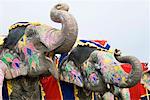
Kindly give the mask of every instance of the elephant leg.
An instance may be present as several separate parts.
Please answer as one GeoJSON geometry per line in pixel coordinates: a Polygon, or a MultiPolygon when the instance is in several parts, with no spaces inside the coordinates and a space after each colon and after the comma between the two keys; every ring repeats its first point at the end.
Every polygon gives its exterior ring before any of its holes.
{"type": "Polygon", "coordinates": [[[31,77],[25,76],[27,77],[23,77],[22,87],[23,91],[27,91],[25,92],[25,96],[26,100],[28,99],[31,100],[40,100],[41,94],[39,83],[39,78],[37,77],[33,77],[35,78],[31,77]]]}
{"type": "Polygon", "coordinates": [[[12,91],[9,98],[12,100],[21,100],[25,100],[24,96],[24,94],[22,94],[21,85],[21,78],[19,77],[10,81],[11,82],[12,90],[12,91]],[[23,99],[23,98],[24,98],[24,99],[23,99]]]}
{"type": "Polygon", "coordinates": [[[12,90],[12,94],[11,92],[10,99],[13,100],[40,100],[41,95],[40,94],[41,90],[40,92],[40,88],[38,84],[39,78],[37,77],[32,78],[25,76],[21,76],[16,78],[12,80],[11,79],[12,90]]]}
{"type": "Polygon", "coordinates": [[[78,87],[76,88],[78,92],[77,92],[76,96],[80,99],[78,100],[92,100],[92,92],[90,91],[87,95],[86,91],[82,90],[84,89],[80,87],[78,87]]]}

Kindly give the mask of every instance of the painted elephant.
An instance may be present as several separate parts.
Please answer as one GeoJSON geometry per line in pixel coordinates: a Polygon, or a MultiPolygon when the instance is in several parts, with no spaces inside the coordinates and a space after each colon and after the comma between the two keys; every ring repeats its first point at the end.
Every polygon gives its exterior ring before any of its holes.
{"type": "Polygon", "coordinates": [[[117,99],[122,100],[130,100],[130,95],[129,88],[120,88],[115,86],[114,85],[113,90],[107,92],[102,95],[100,92],[95,92],[95,96],[96,100],[117,100],[115,99],[119,100],[117,99]]]}
{"type": "Polygon", "coordinates": [[[70,75],[72,75],[71,72],[72,70],[69,71],[65,69],[67,68],[68,70],[70,67],[74,70],[81,74],[81,82],[83,85],[84,89],[85,89],[88,91],[93,91],[98,92],[102,95],[103,95],[107,92],[110,91],[113,93],[115,93],[114,89],[114,86],[121,88],[129,88],[135,85],[140,81],[142,74],[141,64],[139,60],[135,57],[131,56],[121,56],[119,51],[117,50],[113,53],[103,49],[102,48],[98,50],[97,47],[95,47],[92,45],[85,43],[87,45],[79,45],[73,49],[69,55],[64,58],[59,67],[60,69],[61,80],[63,80],[67,82],[73,83],[79,86],[80,86],[77,81],[76,75],[71,81],[70,75]],[[120,65],[123,63],[128,63],[132,65],[132,69],[130,73],[129,74],[124,71],[120,65]]]}
{"type": "MultiPolygon", "coordinates": [[[[37,77],[42,74],[48,73],[49,74],[51,73],[56,78],[58,78],[58,72],[55,67],[54,60],[53,62],[53,57],[56,53],[60,53],[69,52],[76,40],[78,33],[78,28],[77,23],[75,19],[72,15],[68,13],[69,7],[65,4],[61,3],[54,6],[51,11],[51,19],[54,21],[62,24],[62,29],[60,30],[54,28],[50,26],[37,23],[24,22],[20,22],[16,23],[10,27],[8,36],[4,39],[4,42],[2,46],[2,51],[0,57],[0,68],[1,76],[0,85],[2,88],[3,80],[4,78],[8,79],[12,79],[17,77],[20,76],[25,77],[23,76],[28,75],[30,77],[37,77]],[[51,55],[51,57],[46,57],[46,55],[51,55]]],[[[14,83],[18,84],[18,86],[14,84],[16,89],[14,90],[19,91],[20,87],[18,87],[20,83],[14,82],[14,83]]],[[[19,95],[20,94],[16,95],[19,96],[18,100],[24,99],[21,94],[19,95]]],[[[31,80],[27,80],[26,82],[31,81],[33,81],[32,78],[31,80]]],[[[29,100],[33,98],[29,96],[29,100]]],[[[34,81],[36,82],[39,80],[38,79],[34,81]]],[[[36,96],[39,97],[37,92],[36,96]]],[[[15,81],[19,80],[20,79],[16,79],[15,81]]],[[[24,90],[22,91],[26,91],[28,90],[24,90]]],[[[14,94],[15,98],[16,94],[14,94]]]]}
{"type": "Polygon", "coordinates": [[[148,71],[143,72],[141,80],[141,84],[143,84],[145,88],[149,90],[150,92],[150,70],[146,70],[148,71]]]}

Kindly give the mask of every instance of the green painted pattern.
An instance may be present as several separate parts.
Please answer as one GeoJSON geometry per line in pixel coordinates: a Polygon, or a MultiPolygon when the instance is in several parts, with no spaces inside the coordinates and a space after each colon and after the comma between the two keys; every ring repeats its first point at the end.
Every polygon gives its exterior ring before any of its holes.
{"type": "Polygon", "coordinates": [[[71,71],[71,67],[73,67],[69,64],[67,64],[65,68],[65,70],[68,71],[66,72],[71,71]]]}
{"type": "Polygon", "coordinates": [[[33,54],[30,58],[29,56],[28,63],[29,61],[29,66],[32,67],[32,62],[34,61],[38,68],[40,66],[39,63],[40,65],[39,61],[39,57],[35,54],[33,54]]]}
{"type": "Polygon", "coordinates": [[[1,59],[5,64],[9,65],[11,63],[7,61],[7,58],[14,59],[14,56],[12,54],[8,53],[4,54],[4,55],[1,59]]]}

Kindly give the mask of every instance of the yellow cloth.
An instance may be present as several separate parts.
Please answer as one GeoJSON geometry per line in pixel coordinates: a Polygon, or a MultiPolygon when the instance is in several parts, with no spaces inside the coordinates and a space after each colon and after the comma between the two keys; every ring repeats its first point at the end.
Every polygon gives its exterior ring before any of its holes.
{"type": "Polygon", "coordinates": [[[0,45],[2,45],[4,41],[2,40],[6,37],[0,36],[0,45]]]}

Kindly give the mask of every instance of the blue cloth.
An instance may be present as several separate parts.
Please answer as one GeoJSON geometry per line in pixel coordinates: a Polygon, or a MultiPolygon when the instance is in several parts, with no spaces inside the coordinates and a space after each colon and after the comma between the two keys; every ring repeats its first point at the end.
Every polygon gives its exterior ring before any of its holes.
{"type": "Polygon", "coordinates": [[[3,100],[9,100],[9,98],[8,93],[6,80],[4,80],[2,90],[2,94],[3,100]]]}

